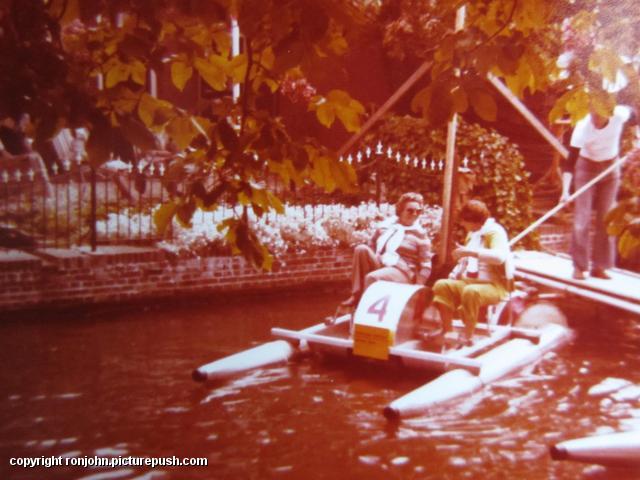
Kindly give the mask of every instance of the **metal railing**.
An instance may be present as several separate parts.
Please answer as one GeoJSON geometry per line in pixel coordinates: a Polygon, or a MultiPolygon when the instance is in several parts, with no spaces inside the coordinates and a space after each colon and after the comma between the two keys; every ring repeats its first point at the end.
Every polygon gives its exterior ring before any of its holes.
{"type": "MultiPolygon", "coordinates": [[[[19,166],[0,163],[0,246],[16,248],[70,248],[76,246],[88,246],[94,249],[100,244],[151,244],[162,239],[172,239],[172,228],[160,236],[153,222],[153,210],[179,191],[184,191],[185,186],[165,181],[166,165],[162,162],[141,162],[138,167],[118,161],[112,162],[96,170],[82,160],[51,165],[49,172],[40,172],[30,164],[19,166]]],[[[442,176],[442,160],[420,159],[377,145],[375,149],[367,148],[341,159],[370,177],[369,188],[354,194],[327,193],[313,187],[293,189],[283,184],[276,176],[265,173],[265,185],[285,203],[311,206],[303,210],[312,223],[323,215],[323,205],[339,203],[357,205],[363,202],[380,202],[383,180],[380,166],[394,164],[402,168],[419,170],[429,175],[442,176]]],[[[235,211],[232,205],[221,206],[219,220],[235,211]]]]}

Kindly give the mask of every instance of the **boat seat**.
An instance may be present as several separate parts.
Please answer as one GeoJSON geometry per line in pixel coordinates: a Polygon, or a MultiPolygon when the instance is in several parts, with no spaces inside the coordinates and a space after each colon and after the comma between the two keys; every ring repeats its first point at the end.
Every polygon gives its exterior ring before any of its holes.
{"type": "Polygon", "coordinates": [[[493,326],[501,323],[500,321],[503,313],[508,314],[505,310],[509,301],[510,300],[506,299],[494,304],[481,307],[479,318],[479,322],[484,321],[489,326],[493,326]]]}
{"type": "Polygon", "coordinates": [[[480,322],[486,322],[487,326],[502,325],[512,325],[524,309],[527,293],[519,290],[510,293],[509,297],[495,304],[485,306],[481,307],[478,320],[480,322]]]}

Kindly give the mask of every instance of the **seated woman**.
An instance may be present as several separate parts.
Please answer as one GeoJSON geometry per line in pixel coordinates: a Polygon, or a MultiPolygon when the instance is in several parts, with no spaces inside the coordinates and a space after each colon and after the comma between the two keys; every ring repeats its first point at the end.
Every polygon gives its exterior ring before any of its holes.
{"type": "Polygon", "coordinates": [[[457,248],[453,253],[455,259],[459,261],[447,279],[438,280],[433,287],[433,301],[440,315],[443,329],[442,336],[452,329],[452,319],[455,312],[459,312],[465,327],[461,344],[470,345],[478,318],[480,307],[495,304],[506,298],[510,287],[510,281],[513,275],[510,248],[507,234],[504,228],[492,218],[486,205],[478,200],[471,200],[462,207],[459,217],[459,221],[468,233],[465,246],[457,248]]]}
{"type": "Polygon", "coordinates": [[[352,307],[357,305],[362,294],[370,284],[376,281],[383,280],[405,283],[417,283],[424,284],[431,274],[431,244],[426,232],[417,221],[423,210],[423,197],[419,193],[409,192],[402,195],[396,203],[396,217],[375,232],[369,243],[356,246],[353,258],[352,283],[352,294],[350,298],[342,303],[342,307],[352,307]]]}

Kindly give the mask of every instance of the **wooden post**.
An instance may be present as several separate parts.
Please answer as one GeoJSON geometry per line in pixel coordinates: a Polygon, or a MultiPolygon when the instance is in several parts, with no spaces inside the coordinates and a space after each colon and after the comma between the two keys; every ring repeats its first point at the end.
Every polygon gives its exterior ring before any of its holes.
{"type": "Polygon", "coordinates": [[[365,123],[358,132],[353,135],[339,150],[336,155],[338,158],[350,150],[356,142],[360,140],[365,133],[414,85],[431,67],[431,62],[427,61],[420,66],[387,100],[365,123]]]}
{"type": "Polygon", "coordinates": [[[538,119],[513,93],[506,85],[496,77],[490,74],[487,77],[492,84],[512,105],[535,129],[539,133],[543,136],[556,151],[565,158],[569,157],[567,150],[560,140],[541,123],[538,119]]]}
{"type": "Polygon", "coordinates": [[[457,179],[458,161],[455,154],[455,147],[457,128],[457,114],[455,114],[448,125],[446,150],[445,165],[443,180],[442,214],[440,239],[439,262],[439,267],[449,262],[452,250],[453,242],[453,230],[454,220],[453,203],[457,190],[457,179]]]}
{"type": "MultiPolygon", "coordinates": [[[[442,216],[440,237],[439,260],[439,266],[449,263],[453,245],[453,229],[455,218],[455,213],[452,208],[457,189],[457,174],[459,162],[455,154],[455,149],[458,115],[454,114],[448,125],[446,149],[444,178],[443,179],[442,216]]],[[[464,5],[457,10],[455,28],[456,32],[462,29],[464,25],[466,9],[464,5]]]]}

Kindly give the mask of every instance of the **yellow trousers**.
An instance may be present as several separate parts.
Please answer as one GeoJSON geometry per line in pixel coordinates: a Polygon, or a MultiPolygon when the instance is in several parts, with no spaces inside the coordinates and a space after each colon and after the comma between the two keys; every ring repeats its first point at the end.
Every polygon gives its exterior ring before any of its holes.
{"type": "MultiPolygon", "coordinates": [[[[467,331],[472,333],[478,321],[479,310],[483,306],[495,304],[499,302],[508,295],[505,287],[491,283],[474,283],[466,280],[446,279],[441,279],[436,282],[433,287],[433,302],[441,304],[451,311],[455,317],[458,311],[467,331]]],[[[445,329],[451,328],[447,325],[444,325],[445,329]]]]}

